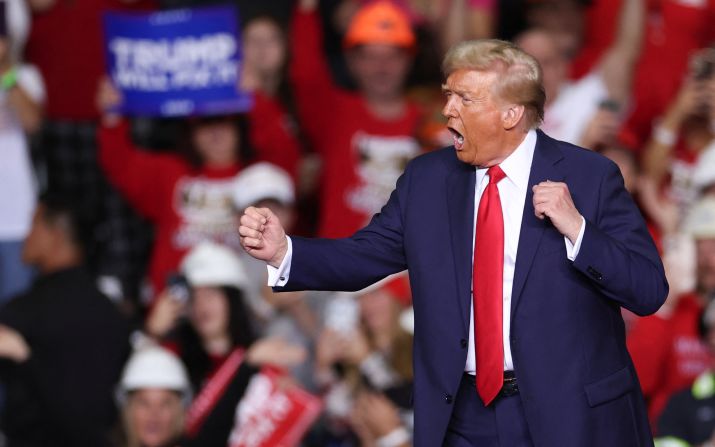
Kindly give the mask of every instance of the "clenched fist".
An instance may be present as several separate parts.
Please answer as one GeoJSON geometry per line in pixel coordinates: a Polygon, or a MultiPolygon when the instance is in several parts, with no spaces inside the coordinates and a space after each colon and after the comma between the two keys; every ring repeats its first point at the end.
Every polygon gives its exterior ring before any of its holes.
{"type": "Polygon", "coordinates": [[[553,182],[548,180],[532,187],[533,193],[533,204],[536,216],[540,219],[548,217],[559,232],[570,240],[572,244],[576,243],[583,222],[582,217],[573,202],[567,185],[562,182],[553,182]]]}
{"type": "Polygon", "coordinates": [[[277,268],[279,267],[287,251],[288,243],[285,231],[278,218],[267,208],[262,208],[248,207],[240,219],[239,233],[241,243],[246,252],[255,258],[266,262],[270,265],[277,268]]]}

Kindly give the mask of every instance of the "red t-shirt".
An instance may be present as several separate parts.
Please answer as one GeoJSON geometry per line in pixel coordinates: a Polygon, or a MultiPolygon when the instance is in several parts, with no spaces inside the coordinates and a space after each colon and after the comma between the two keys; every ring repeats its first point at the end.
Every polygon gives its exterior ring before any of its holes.
{"type": "Polygon", "coordinates": [[[139,0],[132,2],[117,0],[56,0],[56,4],[47,11],[33,14],[31,31],[26,48],[26,59],[38,67],[44,79],[47,91],[46,113],[48,118],[58,120],[91,120],[98,117],[95,97],[100,77],[106,73],[105,55],[103,49],[103,36],[102,13],[111,10],[145,10],[154,9],[155,0],[139,0]]]}
{"type": "Polygon", "coordinates": [[[692,293],[681,297],[672,315],[667,319],[657,315],[650,316],[637,320],[627,338],[627,346],[635,365],[644,394],[648,402],[648,413],[653,426],[671,395],[676,392],[691,385],[698,375],[713,365],[714,356],[702,341],[699,332],[699,321],[703,308],[698,297],[692,293]]]}
{"type": "MultiPolygon", "coordinates": [[[[149,267],[149,276],[154,294],[163,290],[168,275],[176,271],[182,258],[197,242],[209,239],[240,250],[232,199],[233,180],[240,168],[239,164],[224,169],[196,168],[190,165],[181,157],[139,150],[130,142],[128,125],[124,123],[113,128],[101,127],[99,132],[100,162],[110,180],[139,213],[151,220],[156,228],[154,245],[149,267]]],[[[287,122],[287,113],[277,101],[256,93],[254,107],[248,114],[250,141],[256,152],[256,160],[271,162],[283,168],[295,177],[301,150],[293,130],[287,122]]]]}
{"type": "Polygon", "coordinates": [[[179,156],[153,153],[137,149],[130,140],[128,124],[124,123],[114,127],[101,127],[99,132],[100,162],[110,180],[137,211],[155,224],[155,239],[149,266],[149,276],[154,294],[163,290],[168,275],[177,270],[184,255],[197,243],[203,240],[212,240],[237,249],[240,247],[232,204],[233,179],[241,167],[237,164],[224,169],[195,168],[179,156]]]}
{"type": "Polygon", "coordinates": [[[594,0],[585,12],[583,43],[578,54],[572,62],[571,67],[571,75],[572,79],[578,79],[590,73],[606,51],[611,45],[615,37],[618,26],[618,21],[623,0],[594,0]]]}
{"type": "MultiPolygon", "coordinates": [[[[648,0],[647,5],[644,40],[640,59],[637,65],[633,87],[633,108],[621,134],[621,140],[630,147],[640,150],[651,132],[653,120],[662,114],[675,95],[688,71],[689,59],[694,50],[705,47],[715,38],[715,0],[648,0]]],[[[616,37],[623,0],[597,0],[586,10],[584,41],[581,50],[571,65],[571,77],[577,79],[589,73],[611,45],[616,37]]]]}
{"type": "Polygon", "coordinates": [[[695,51],[708,45],[715,37],[715,0],[649,0],[648,5],[645,39],[641,58],[637,66],[633,88],[634,108],[625,126],[623,137],[624,141],[635,149],[641,149],[651,132],[654,119],[660,116],[674,98],[682,82],[689,72],[689,61],[695,51]]]}
{"type": "Polygon", "coordinates": [[[263,161],[274,164],[284,169],[295,179],[297,178],[301,152],[297,126],[285,107],[275,98],[269,97],[259,92],[253,94],[254,100],[253,109],[247,114],[250,121],[250,140],[257,152],[257,156],[263,161]]]}
{"type": "Polygon", "coordinates": [[[300,123],[311,143],[323,160],[323,165],[319,235],[325,237],[343,237],[348,236],[365,225],[387,200],[407,162],[419,153],[420,147],[415,137],[420,119],[420,114],[416,105],[408,102],[403,115],[393,120],[380,119],[370,112],[362,96],[341,90],[334,85],[322,53],[322,37],[317,14],[297,12],[294,18],[291,41],[293,59],[290,70],[300,123]]]}

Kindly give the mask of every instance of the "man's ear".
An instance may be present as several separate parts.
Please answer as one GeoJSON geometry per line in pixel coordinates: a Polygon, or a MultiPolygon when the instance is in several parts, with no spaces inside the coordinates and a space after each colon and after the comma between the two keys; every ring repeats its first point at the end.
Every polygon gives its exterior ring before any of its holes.
{"type": "Polygon", "coordinates": [[[502,122],[505,130],[510,130],[516,127],[522,120],[524,116],[525,112],[525,106],[521,105],[513,104],[509,104],[502,112],[502,122]]]}

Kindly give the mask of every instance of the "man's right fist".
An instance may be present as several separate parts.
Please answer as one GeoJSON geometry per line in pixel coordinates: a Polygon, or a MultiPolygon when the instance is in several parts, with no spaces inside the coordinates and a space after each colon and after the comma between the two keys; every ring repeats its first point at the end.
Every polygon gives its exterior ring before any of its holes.
{"type": "Polygon", "coordinates": [[[278,218],[267,208],[263,208],[247,207],[240,219],[239,232],[241,243],[246,252],[255,258],[266,262],[270,265],[277,268],[280,266],[287,251],[288,244],[285,232],[278,218]]]}

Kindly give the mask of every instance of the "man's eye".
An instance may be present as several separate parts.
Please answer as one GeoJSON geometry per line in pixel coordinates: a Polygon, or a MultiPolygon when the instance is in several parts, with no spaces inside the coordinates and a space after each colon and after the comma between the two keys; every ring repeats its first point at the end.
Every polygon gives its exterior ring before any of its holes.
{"type": "Polygon", "coordinates": [[[462,103],[465,104],[471,104],[473,102],[472,99],[465,97],[461,97],[462,103]]]}

